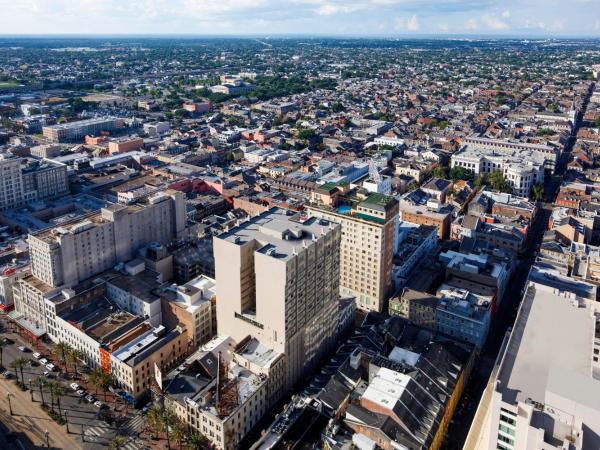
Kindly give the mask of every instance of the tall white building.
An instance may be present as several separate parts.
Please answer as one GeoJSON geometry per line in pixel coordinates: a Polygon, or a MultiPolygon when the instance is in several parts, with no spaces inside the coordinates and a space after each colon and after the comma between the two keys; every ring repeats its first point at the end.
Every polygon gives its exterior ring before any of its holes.
{"type": "Polygon", "coordinates": [[[0,210],[4,210],[25,204],[35,199],[35,191],[25,192],[21,169],[21,158],[15,156],[9,153],[4,153],[0,155],[0,210]]]}
{"type": "Polygon", "coordinates": [[[484,392],[467,440],[464,449],[506,450],[555,449],[559,450],[600,449],[600,373],[597,364],[600,338],[596,335],[598,323],[595,301],[582,298],[572,293],[561,293],[558,288],[531,282],[524,296],[514,327],[504,340],[487,388],[484,392]]]}
{"type": "Polygon", "coordinates": [[[338,224],[315,218],[307,218],[283,209],[273,208],[214,238],[214,245],[217,303],[217,320],[218,334],[231,336],[238,343],[250,336],[255,337],[266,346],[285,355],[286,373],[286,390],[294,385],[332,345],[337,328],[339,289],[339,251],[341,228],[338,224]]]}
{"type": "Polygon", "coordinates": [[[1,153],[0,158],[0,211],[21,206],[34,201],[69,194],[69,186],[67,172],[67,166],[63,164],[46,160],[31,158],[27,159],[15,156],[10,153],[1,153]]]}

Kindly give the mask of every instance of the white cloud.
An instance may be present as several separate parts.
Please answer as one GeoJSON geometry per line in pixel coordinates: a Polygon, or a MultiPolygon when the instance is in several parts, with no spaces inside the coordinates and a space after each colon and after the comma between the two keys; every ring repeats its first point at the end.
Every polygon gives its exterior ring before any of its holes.
{"type": "Polygon", "coordinates": [[[479,23],[476,19],[472,18],[467,20],[464,22],[464,28],[469,31],[475,31],[480,29],[479,23]]]}
{"type": "Polygon", "coordinates": [[[510,18],[510,11],[508,10],[506,10],[502,12],[501,17],[506,19],[510,18]]]}
{"type": "Polygon", "coordinates": [[[407,27],[408,31],[419,31],[420,27],[417,16],[415,15],[413,15],[410,19],[407,24],[407,27]]]}
{"type": "Polygon", "coordinates": [[[405,31],[412,32],[416,32],[420,30],[420,26],[418,18],[416,14],[407,19],[398,16],[395,20],[394,30],[398,32],[405,31]]]}
{"type": "Polygon", "coordinates": [[[484,27],[494,31],[505,30],[509,29],[510,27],[507,23],[491,15],[487,14],[481,17],[481,21],[484,27]]]}

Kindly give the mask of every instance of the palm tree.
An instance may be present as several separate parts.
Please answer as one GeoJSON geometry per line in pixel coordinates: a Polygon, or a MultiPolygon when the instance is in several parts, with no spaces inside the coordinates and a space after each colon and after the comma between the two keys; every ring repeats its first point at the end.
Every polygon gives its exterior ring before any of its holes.
{"type": "Polygon", "coordinates": [[[3,362],[3,352],[4,346],[5,348],[7,344],[5,340],[4,339],[0,339],[0,370],[4,369],[3,362]]]}
{"type": "Polygon", "coordinates": [[[53,383],[50,388],[51,390],[51,395],[56,399],[58,408],[58,413],[61,418],[62,414],[60,402],[61,397],[65,394],[65,392],[61,385],[57,383],[53,383]]]}
{"type": "Polygon", "coordinates": [[[163,408],[161,412],[162,412],[161,417],[162,427],[165,433],[167,442],[167,449],[171,450],[171,446],[170,439],[171,439],[170,432],[170,428],[174,426],[177,420],[176,416],[170,409],[163,408]]]}
{"type": "Polygon", "coordinates": [[[65,369],[65,373],[69,374],[68,373],[67,360],[67,355],[68,355],[72,348],[68,343],[64,341],[61,341],[56,345],[54,353],[61,359],[65,369]]]}
{"type": "Polygon", "coordinates": [[[182,445],[186,439],[187,435],[187,431],[185,425],[179,420],[175,418],[174,422],[171,426],[171,434],[173,441],[177,443],[180,450],[182,449],[182,445]]]}
{"type": "Polygon", "coordinates": [[[78,369],[78,365],[79,361],[85,356],[81,350],[75,348],[71,348],[67,355],[68,362],[72,363],[74,368],[75,376],[79,376],[78,369]]]}
{"type": "Polygon", "coordinates": [[[39,388],[40,395],[41,397],[42,405],[45,405],[45,402],[43,392],[43,388],[46,383],[46,379],[41,376],[37,376],[33,381],[33,385],[38,386],[39,388]]]}
{"type": "Polygon", "coordinates": [[[89,381],[96,387],[96,391],[95,393],[97,396],[99,386],[100,384],[100,377],[101,379],[103,373],[101,369],[99,368],[95,368],[90,371],[89,376],[89,381]]]}
{"type": "Polygon", "coordinates": [[[188,437],[186,448],[189,450],[208,450],[210,447],[210,442],[207,437],[199,433],[195,433],[188,437]]]}
{"type": "Polygon", "coordinates": [[[51,410],[54,411],[54,406],[55,390],[56,382],[52,381],[48,381],[46,385],[49,393],[51,397],[51,410]]]}
{"type": "Polygon", "coordinates": [[[22,384],[24,383],[23,370],[24,366],[27,364],[28,360],[22,357],[18,358],[17,358],[10,363],[10,367],[14,369],[15,369],[15,373],[17,378],[17,383],[21,383],[22,384]],[[19,382],[19,377],[17,371],[17,369],[20,373],[20,380],[19,382]]]}
{"type": "Polygon", "coordinates": [[[533,186],[532,191],[532,196],[533,200],[537,201],[541,201],[543,199],[544,195],[544,185],[540,183],[538,183],[533,186]]]}
{"type": "Polygon", "coordinates": [[[146,424],[150,430],[152,430],[154,438],[157,438],[158,433],[162,430],[162,422],[161,418],[162,416],[162,412],[160,408],[156,406],[152,406],[148,411],[144,417],[146,424]]]}
{"type": "Polygon", "coordinates": [[[109,445],[109,449],[114,450],[118,450],[122,448],[125,444],[126,440],[123,436],[119,435],[118,434],[115,438],[110,441],[109,445]]]}

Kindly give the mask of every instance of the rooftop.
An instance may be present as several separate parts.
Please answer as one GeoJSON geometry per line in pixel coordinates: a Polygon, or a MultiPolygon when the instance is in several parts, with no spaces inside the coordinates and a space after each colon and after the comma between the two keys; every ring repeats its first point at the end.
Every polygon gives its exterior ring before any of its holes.
{"type": "Polygon", "coordinates": [[[275,258],[286,260],[292,258],[295,252],[301,251],[305,247],[312,245],[313,238],[317,238],[326,234],[331,230],[339,226],[323,219],[312,218],[280,208],[272,208],[226,232],[218,236],[221,239],[238,245],[242,245],[252,240],[257,241],[260,246],[256,251],[275,258]]]}
{"type": "Polygon", "coordinates": [[[575,304],[567,298],[555,294],[549,289],[540,289],[538,285],[530,284],[526,291],[500,366],[497,389],[502,395],[504,402],[513,403],[530,399],[543,403],[550,371],[556,369],[566,369],[589,378],[592,372],[591,365],[594,339],[595,321],[589,309],[575,304]]]}

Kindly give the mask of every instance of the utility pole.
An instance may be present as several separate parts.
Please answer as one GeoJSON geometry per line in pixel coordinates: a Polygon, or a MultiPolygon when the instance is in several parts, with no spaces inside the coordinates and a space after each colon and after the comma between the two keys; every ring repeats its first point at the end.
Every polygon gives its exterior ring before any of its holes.
{"type": "Polygon", "coordinates": [[[32,380],[30,379],[28,380],[29,384],[29,388],[31,397],[31,402],[34,402],[33,393],[32,384],[32,380]]]}
{"type": "Polygon", "coordinates": [[[11,417],[13,414],[12,406],[11,401],[11,397],[14,395],[8,392],[7,392],[6,396],[8,401],[9,406],[9,410],[11,417]]]}

